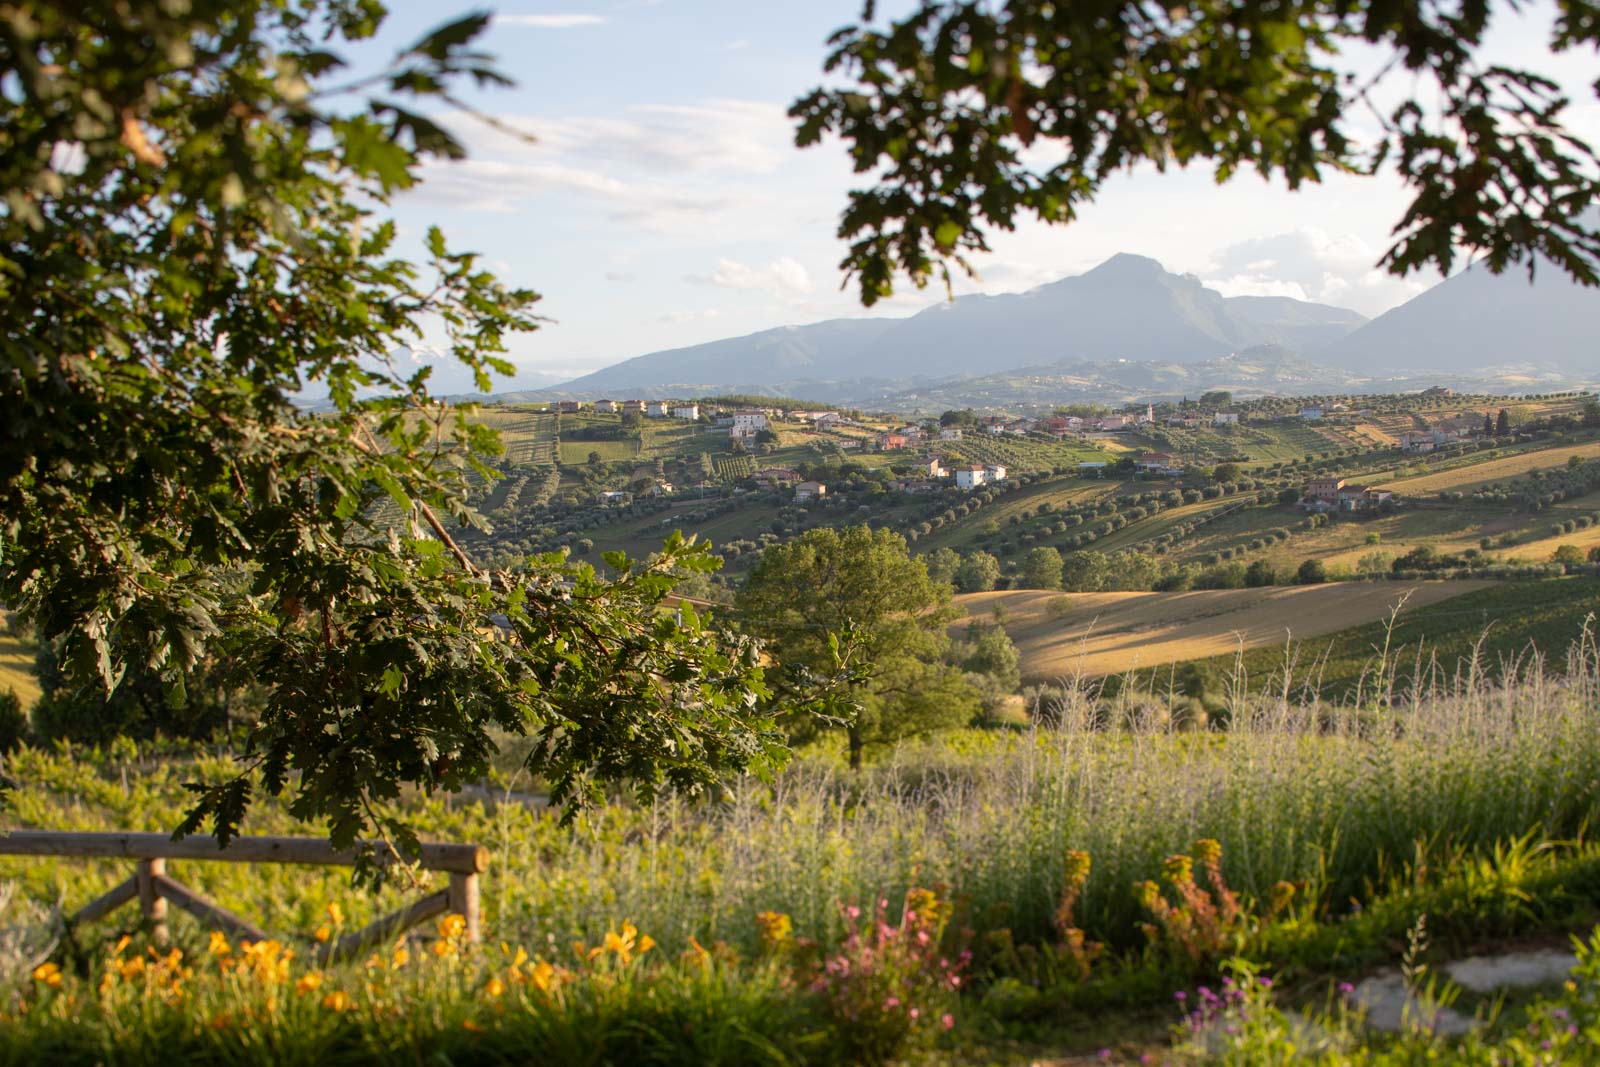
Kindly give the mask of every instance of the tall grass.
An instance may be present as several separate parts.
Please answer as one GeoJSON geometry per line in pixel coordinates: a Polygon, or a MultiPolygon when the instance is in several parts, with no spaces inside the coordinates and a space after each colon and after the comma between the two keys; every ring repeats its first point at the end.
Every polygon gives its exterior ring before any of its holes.
{"type": "MultiPolygon", "coordinates": [[[[1094,866],[1076,910],[1077,923],[1094,939],[1124,946],[1137,940],[1134,882],[1159,877],[1163,858],[1206,836],[1221,842],[1227,881],[1245,894],[1265,898],[1277,881],[1307,883],[1334,912],[1417,856],[1484,849],[1537,828],[1546,837],[1579,836],[1600,809],[1600,652],[1586,635],[1557,674],[1536,661],[1497,681],[1470,661],[1448,678],[1424,672],[1416,685],[1391,663],[1379,663],[1359,706],[1298,701],[1292,684],[1266,695],[1235,687],[1224,728],[1182,731],[1160,703],[1127,695],[1111,706],[1081,686],[1066,690],[1056,728],[1013,733],[969,733],[900,747],[860,773],[849,772],[830,752],[805,755],[771,783],[743,782],[721,803],[695,805],[669,798],[645,809],[615,804],[564,830],[549,813],[519,802],[509,781],[499,803],[413,799],[410,814],[428,837],[477,841],[496,854],[483,896],[492,937],[532,946],[593,939],[628,918],[672,951],[720,939],[753,951],[758,911],[787,912],[800,936],[835,940],[841,933],[840,903],[899,898],[911,886],[939,886],[962,904],[961,920],[980,929],[1009,927],[1019,941],[1047,937],[1068,850],[1087,851],[1094,866]]],[[[193,767],[63,751],[21,753],[10,760],[7,826],[162,828],[174,824],[193,767]]],[[[311,930],[326,902],[337,897],[357,920],[393,902],[352,898],[334,873],[192,863],[178,876],[277,931],[311,930]]],[[[19,880],[27,897],[71,909],[126,875],[116,864],[5,859],[0,876],[19,880]]],[[[287,816],[268,807],[253,830],[286,830],[287,816]]]]}

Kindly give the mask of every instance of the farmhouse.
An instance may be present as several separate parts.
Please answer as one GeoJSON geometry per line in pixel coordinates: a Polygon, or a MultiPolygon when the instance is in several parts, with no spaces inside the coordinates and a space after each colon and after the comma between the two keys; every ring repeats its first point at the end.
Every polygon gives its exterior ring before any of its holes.
{"type": "Polygon", "coordinates": [[[985,483],[986,471],[983,466],[963,466],[954,469],[955,485],[960,489],[969,490],[979,487],[985,483]]]}
{"type": "Polygon", "coordinates": [[[955,468],[954,473],[957,488],[968,490],[975,489],[987,484],[992,484],[1004,480],[1007,472],[1003,465],[972,465],[955,468]]]}
{"type": "Polygon", "coordinates": [[[666,401],[651,400],[646,402],[644,414],[648,417],[657,418],[666,418],[670,413],[670,404],[666,401]]]}
{"type": "Polygon", "coordinates": [[[950,471],[943,467],[939,457],[930,457],[919,461],[914,466],[919,475],[932,478],[944,478],[950,476],[950,471]]]}
{"type": "Polygon", "coordinates": [[[1129,418],[1119,415],[1102,417],[1096,425],[1097,429],[1104,432],[1113,432],[1125,430],[1129,425],[1129,418]]]}
{"type": "Polygon", "coordinates": [[[1345,479],[1336,477],[1322,477],[1312,479],[1308,484],[1306,494],[1302,502],[1307,508],[1318,508],[1325,509],[1339,506],[1339,491],[1347,485],[1345,479]]]}
{"type": "Polygon", "coordinates": [[[1147,473],[1168,474],[1181,472],[1183,468],[1182,463],[1169,453],[1161,452],[1144,452],[1140,457],[1136,464],[1139,470],[1147,473]]]}
{"type": "Polygon", "coordinates": [[[557,411],[561,413],[575,413],[580,412],[584,407],[583,401],[569,400],[562,400],[557,403],[557,411]]]}
{"type": "Polygon", "coordinates": [[[1371,487],[1346,485],[1339,490],[1337,496],[1339,509],[1345,511],[1362,511],[1372,509],[1393,500],[1392,492],[1371,487]]]}
{"type": "Polygon", "coordinates": [[[631,495],[628,491],[612,490],[610,491],[602,491],[597,496],[597,501],[602,504],[625,504],[631,501],[631,495]]]}
{"type": "Polygon", "coordinates": [[[643,415],[645,411],[645,402],[642,400],[626,400],[621,403],[621,412],[624,414],[632,414],[643,415]]]}
{"type": "Polygon", "coordinates": [[[897,450],[907,447],[909,441],[903,434],[894,432],[880,434],[877,439],[877,444],[879,449],[884,451],[897,450]]]}
{"type": "Polygon", "coordinates": [[[795,501],[799,503],[808,501],[825,496],[827,492],[826,484],[816,481],[806,481],[798,484],[795,488],[795,501]]]}
{"type": "Polygon", "coordinates": [[[785,468],[767,468],[756,471],[752,477],[759,484],[771,486],[796,484],[801,478],[797,471],[785,468]]]}
{"type": "Polygon", "coordinates": [[[700,413],[699,406],[696,402],[674,406],[672,413],[674,418],[679,419],[693,421],[698,420],[700,413]]]}
{"type": "Polygon", "coordinates": [[[594,407],[597,412],[613,413],[617,412],[619,406],[616,401],[608,399],[604,399],[596,401],[594,407]]]}
{"type": "Polygon", "coordinates": [[[958,441],[962,439],[962,429],[959,427],[947,427],[941,429],[939,433],[940,440],[947,441],[958,441]]]}
{"type": "Polygon", "coordinates": [[[1404,452],[1416,454],[1433,452],[1439,446],[1433,431],[1404,431],[1398,436],[1399,445],[1404,452]]]}

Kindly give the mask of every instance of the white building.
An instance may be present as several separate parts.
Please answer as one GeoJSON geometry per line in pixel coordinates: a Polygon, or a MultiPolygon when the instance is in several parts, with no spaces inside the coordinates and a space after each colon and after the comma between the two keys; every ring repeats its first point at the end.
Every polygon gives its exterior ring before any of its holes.
{"type": "Polygon", "coordinates": [[[1226,426],[1236,426],[1240,423],[1238,413],[1218,412],[1213,415],[1213,426],[1217,427],[1226,426]]]}
{"type": "Polygon", "coordinates": [[[769,419],[764,411],[753,409],[737,410],[732,414],[730,436],[735,438],[752,437],[761,431],[769,428],[769,419]]]}
{"type": "Polygon", "coordinates": [[[670,404],[666,401],[651,400],[645,403],[644,413],[647,417],[660,418],[668,417],[670,413],[670,404]]]}
{"type": "Polygon", "coordinates": [[[999,465],[982,466],[974,465],[956,468],[954,471],[956,488],[967,490],[975,489],[984,485],[996,483],[1006,478],[1006,467],[999,465]]]}
{"type": "Polygon", "coordinates": [[[674,418],[693,421],[699,419],[699,406],[696,402],[691,404],[677,405],[672,410],[672,414],[674,418]]]}
{"type": "Polygon", "coordinates": [[[815,481],[800,482],[796,487],[794,499],[798,503],[806,502],[826,495],[827,489],[826,484],[815,481]]]}
{"type": "Polygon", "coordinates": [[[962,439],[962,429],[959,427],[947,427],[941,429],[939,433],[940,440],[949,441],[958,441],[962,439]]]}
{"type": "Polygon", "coordinates": [[[618,402],[608,399],[603,399],[595,402],[595,410],[598,412],[615,413],[619,408],[618,402]]]}
{"type": "Polygon", "coordinates": [[[987,469],[981,466],[965,466],[954,469],[955,483],[958,489],[969,490],[977,488],[984,484],[987,469]]]}

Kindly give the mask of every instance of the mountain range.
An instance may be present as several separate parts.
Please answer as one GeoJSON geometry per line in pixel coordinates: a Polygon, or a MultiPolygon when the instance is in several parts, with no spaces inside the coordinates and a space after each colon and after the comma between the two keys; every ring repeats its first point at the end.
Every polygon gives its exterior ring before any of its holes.
{"type": "Polygon", "coordinates": [[[681,396],[726,392],[789,393],[835,402],[871,397],[945,395],[959,399],[984,382],[1032,378],[1053,394],[1079,379],[1085,396],[1147,387],[1148,392],[1188,391],[1234,384],[1247,393],[1312,391],[1311,385],[1352,389],[1369,380],[1521,379],[1550,383],[1600,376],[1600,355],[1593,339],[1600,322],[1600,292],[1579,287],[1551,265],[1544,265],[1536,285],[1513,271],[1497,276],[1476,265],[1372,321],[1349,309],[1280,297],[1224,296],[1192,276],[1171,273],[1151,258],[1120,253],[1088,272],[1014,294],[961,296],[907,317],[840,319],[793,326],[639,356],[541,392],[548,397],[681,396]]]}

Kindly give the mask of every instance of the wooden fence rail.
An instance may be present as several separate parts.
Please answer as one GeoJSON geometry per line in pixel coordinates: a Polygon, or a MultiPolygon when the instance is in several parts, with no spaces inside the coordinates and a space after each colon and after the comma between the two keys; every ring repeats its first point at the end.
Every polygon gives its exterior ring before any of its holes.
{"type": "MultiPolygon", "coordinates": [[[[240,939],[267,940],[266,933],[166,875],[167,860],[342,866],[353,866],[357,850],[338,850],[322,839],[290,837],[235,837],[224,850],[212,838],[196,836],[177,841],[159,833],[16,831],[0,832],[0,855],[127,859],[137,861],[134,875],[84,906],[73,917],[74,922],[91,922],[136,899],[156,941],[165,941],[168,901],[213,927],[240,939]]],[[[474,844],[426,843],[421,846],[420,868],[449,874],[447,887],[319,948],[323,961],[345,958],[440,914],[456,913],[464,917],[466,938],[477,943],[482,937],[478,878],[488,867],[488,850],[474,844]]]]}

